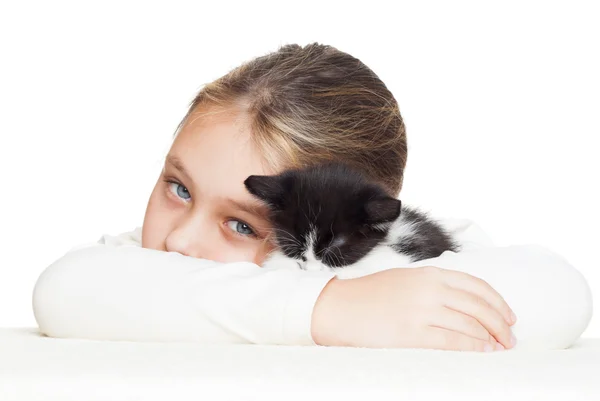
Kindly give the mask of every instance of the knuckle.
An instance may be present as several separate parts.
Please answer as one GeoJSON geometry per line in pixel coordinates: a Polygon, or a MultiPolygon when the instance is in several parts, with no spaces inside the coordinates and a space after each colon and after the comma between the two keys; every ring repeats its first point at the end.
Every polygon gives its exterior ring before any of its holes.
{"type": "Polygon", "coordinates": [[[491,305],[482,297],[477,295],[470,295],[470,300],[474,305],[481,316],[491,316],[490,314],[492,311],[491,305]]]}
{"type": "Polygon", "coordinates": [[[428,275],[439,275],[442,271],[443,270],[439,268],[434,266],[425,266],[420,268],[422,272],[428,275]]]}
{"type": "Polygon", "coordinates": [[[444,298],[445,300],[444,293],[436,286],[429,286],[424,288],[419,295],[418,298],[419,303],[423,306],[434,310],[444,303],[444,298]]]}
{"type": "Polygon", "coordinates": [[[487,287],[492,288],[489,283],[485,280],[479,277],[474,277],[476,281],[480,283],[482,285],[487,287]]]}
{"type": "Polygon", "coordinates": [[[501,317],[497,317],[499,318],[494,318],[490,323],[490,333],[497,336],[500,335],[500,336],[507,335],[507,334],[509,330],[508,326],[501,317]]]}
{"type": "Polygon", "coordinates": [[[482,308],[489,309],[490,307],[489,303],[482,297],[478,296],[475,296],[475,301],[478,306],[478,307],[482,308]]]}
{"type": "Polygon", "coordinates": [[[471,331],[480,335],[487,333],[487,332],[483,327],[479,321],[473,318],[469,318],[467,323],[469,328],[471,331]]]}

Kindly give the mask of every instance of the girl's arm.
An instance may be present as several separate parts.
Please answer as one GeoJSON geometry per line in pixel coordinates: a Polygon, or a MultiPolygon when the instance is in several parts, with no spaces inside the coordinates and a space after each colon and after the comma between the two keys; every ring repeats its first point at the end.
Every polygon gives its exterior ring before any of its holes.
{"type": "Polygon", "coordinates": [[[152,250],[134,246],[118,246],[100,244],[71,251],[47,268],[37,281],[33,296],[33,309],[40,331],[50,337],[79,338],[98,340],[164,341],[195,341],[215,343],[313,344],[310,332],[312,311],[317,297],[333,275],[325,272],[315,273],[283,269],[273,270],[263,269],[252,263],[232,263],[224,264],[185,256],[177,253],[152,250]]]}
{"type": "MultiPolygon", "coordinates": [[[[176,253],[151,250],[135,246],[113,246],[109,237],[104,244],[73,250],[47,268],[38,279],[33,296],[34,313],[41,332],[52,337],[100,340],[159,341],[194,341],[206,343],[241,343],[307,345],[343,345],[373,347],[415,347],[484,350],[485,341],[464,335],[448,337],[452,332],[448,331],[441,336],[431,332],[420,332],[425,318],[444,328],[444,316],[435,315],[441,305],[432,305],[429,299],[443,281],[439,277],[427,274],[419,275],[420,269],[395,269],[388,275],[373,275],[353,280],[332,280],[334,274],[287,269],[266,269],[251,263],[219,263],[186,256],[176,253]],[[415,313],[415,307],[423,300],[426,307],[422,313],[415,313]],[[364,337],[354,340],[349,335],[363,332],[364,337]],[[388,291],[381,291],[376,285],[387,287],[388,291]]],[[[472,311],[483,321],[495,321],[491,311],[472,311]]],[[[490,289],[482,291],[484,298],[493,299],[496,293],[490,289]]],[[[465,275],[461,279],[468,284],[475,280],[465,275]]],[[[449,295],[446,300],[453,300],[455,295],[449,295]]],[[[486,338],[490,335],[482,328],[486,338]]]]}
{"type": "Polygon", "coordinates": [[[368,347],[401,347],[469,350],[480,350],[481,344],[475,344],[457,333],[468,334],[472,337],[483,339],[492,334],[505,346],[511,340],[497,320],[488,320],[504,308],[492,297],[474,299],[456,290],[467,290],[472,294],[481,294],[486,288],[478,287],[472,276],[481,278],[500,293],[517,316],[517,321],[512,327],[518,348],[543,350],[568,348],[580,337],[589,323],[592,313],[592,301],[590,288],[581,274],[559,256],[537,245],[474,248],[460,253],[447,252],[440,257],[414,263],[408,268],[395,268],[356,279],[345,280],[333,279],[320,295],[323,301],[316,304],[313,321],[319,329],[312,331],[316,341],[322,344],[368,347]],[[498,305],[493,311],[489,307],[490,300],[498,305]],[[480,323],[488,330],[482,332],[480,323]]]}
{"type": "MultiPolygon", "coordinates": [[[[324,272],[264,269],[250,263],[223,264],[135,246],[115,246],[110,239],[102,244],[72,251],[46,269],[36,284],[33,300],[34,313],[41,332],[53,337],[143,341],[190,341],[228,343],[353,345],[371,347],[419,347],[482,351],[491,332],[505,345],[510,341],[510,330],[504,320],[511,312],[498,294],[473,276],[484,278],[505,297],[518,316],[515,332],[521,344],[550,348],[566,347],[576,340],[588,324],[591,314],[591,293],[583,277],[562,258],[538,246],[520,246],[497,248],[473,244],[459,254],[447,253],[438,258],[420,262],[407,269],[395,269],[352,280],[331,280],[334,275],[324,272]],[[465,271],[473,275],[459,273],[449,274],[453,270],[465,271]],[[417,266],[436,266],[443,269],[421,268],[417,266]]],[[[478,230],[463,224],[457,231],[474,233],[478,230]]]]}

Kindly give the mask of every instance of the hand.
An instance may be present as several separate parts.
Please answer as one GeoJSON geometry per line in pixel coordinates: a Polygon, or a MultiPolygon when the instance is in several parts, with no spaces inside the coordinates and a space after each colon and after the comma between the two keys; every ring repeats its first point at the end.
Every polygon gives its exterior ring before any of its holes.
{"type": "Polygon", "coordinates": [[[353,279],[332,279],[322,291],[313,310],[312,329],[313,340],[320,345],[364,347],[375,348],[421,348],[472,351],[491,351],[497,349],[512,348],[510,326],[515,323],[511,318],[512,311],[501,296],[485,281],[465,273],[428,266],[416,268],[396,268],[353,279]]]}

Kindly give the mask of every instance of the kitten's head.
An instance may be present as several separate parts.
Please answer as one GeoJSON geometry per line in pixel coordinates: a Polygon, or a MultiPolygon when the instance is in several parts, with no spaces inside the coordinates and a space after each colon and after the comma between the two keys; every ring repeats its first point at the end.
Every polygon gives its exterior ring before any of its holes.
{"type": "Polygon", "coordinates": [[[401,201],[390,196],[379,186],[369,181],[363,174],[341,163],[328,163],[297,170],[289,170],[275,176],[249,176],[244,183],[248,191],[270,207],[270,219],[273,226],[275,242],[286,256],[296,259],[303,268],[308,263],[320,262],[330,267],[341,267],[354,263],[366,255],[370,250],[384,239],[392,222],[398,218],[401,210],[401,201]]]}

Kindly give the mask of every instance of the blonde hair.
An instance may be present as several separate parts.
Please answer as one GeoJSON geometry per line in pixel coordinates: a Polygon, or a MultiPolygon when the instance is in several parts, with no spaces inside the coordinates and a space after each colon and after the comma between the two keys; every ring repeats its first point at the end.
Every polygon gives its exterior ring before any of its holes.
{"type": "Polygon", "coordinates": [[[400,193],[407,156],[407,147],[405,126],[395,98],[375,73],[359,60],[333,47],[314,43],[303,47],[295,44],[282,46],[279,50],[244,63],[227,74],[202,88],[190,105],[188,112],[177,128],[176,135],[190,115],[201,106],[240,107],[248,117],[253,140],[273,169],[295,168],[328,161],[342,161],[358,169],[380,184],[394,197],[400,193]]]}

